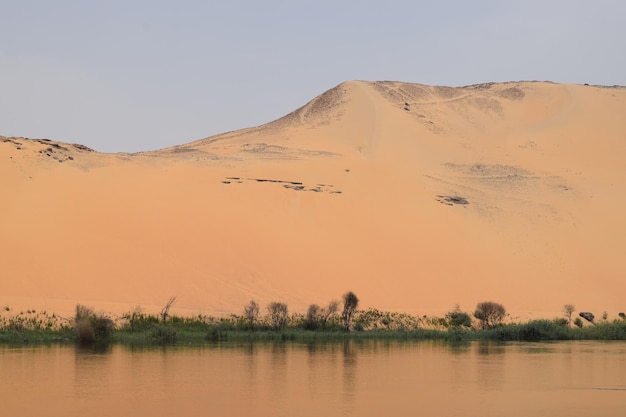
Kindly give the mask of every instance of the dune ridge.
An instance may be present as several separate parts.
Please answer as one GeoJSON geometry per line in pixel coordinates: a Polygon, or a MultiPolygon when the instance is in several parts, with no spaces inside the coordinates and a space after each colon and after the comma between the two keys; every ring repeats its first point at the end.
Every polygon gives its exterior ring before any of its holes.
{"type": "Polygon", "coordinates": [[[625,211],[626,89],[536,82],[489,83],[456,88],[394,82],[349,81],[333,88],[291,113],[265,125],[227,133],[165,149],[134,154],[102,154],[81,146],[39,139],[0,137],[0,254],[0,305],[51,310],[69,314],[77,302],[120,314],[140,304],[150,312],[159,309],[171,295],[177,296],[175,312],[215,314],[240,313],[246,301],[287,301],[291,310],[303,312],[310,303],[323,304],[351,289],[361,298],[363,306],[419,314],[441,314],[457,304],[470,311],[478,301],[491,300],[503,303],[515,317],[556,316],[564,303],[612,317],[626,308],[620,296],[626,289],[626,225],[621,216],[625,211]]]}

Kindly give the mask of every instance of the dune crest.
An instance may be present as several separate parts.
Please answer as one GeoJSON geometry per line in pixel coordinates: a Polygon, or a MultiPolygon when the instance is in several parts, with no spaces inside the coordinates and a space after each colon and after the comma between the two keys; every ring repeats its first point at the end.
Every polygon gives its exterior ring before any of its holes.
{"type": "Polygon", "coordinates": [[[491,83],[455,88],[393,82],[352,81],[340,84],[282,118],[264,125],[227,133],[157,151],[134,154],[102,154],[81,146],[51,141],[0,137],[0,187],[4,195],[0,205],[1,305],[70,313],[77,302],[120,314],[138,305],[155,312],[174,294],[178,313],[239,314],[247,301],[287,301],[291,310],[303,312],[310,303],[323,304],[351,289],[365,306],[417,314],[441,314],[457,304],[470,311],[478,301],[491,300],[503,303],[515,317],[555,316],[565,303],[612,317],[626,308],[620,296],[626,289],[626,224],[621,217],[626,210],[625,138],[626,89],[534,82],[491,83]]]}

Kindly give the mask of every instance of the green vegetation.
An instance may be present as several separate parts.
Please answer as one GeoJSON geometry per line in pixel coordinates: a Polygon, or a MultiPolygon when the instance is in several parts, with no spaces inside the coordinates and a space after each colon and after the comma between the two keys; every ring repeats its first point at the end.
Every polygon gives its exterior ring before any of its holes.
{"type": "Polygon", "coordinates": [[[61,317],[55,314],[50,314],[45,311],[38,312],[34,310],[27,310],[26,312],[12,313],[11,307],[4,307],[0,313],[0,343],[18,344],[37,343],[52,343],[73,342],[75,339],[75,334],[73,329],[68,320],[61,317]]]}
{"type": "Polygon", "coordinates": [[[446,316],[447,325],[453,328],[458,328],[462,327],[469,328],[472,326],[472,323],[470,315],[460,310],[460,306],[456,305],[453,311],[447,313],[446,316]]]}
{"type": "Polygon", "coordinates": [[[159,314],[145,314],[139,307],[119,317],[114,317],[94,312],[93,308],[77,305],[74,317],[68,318],[33,310],[14,314],[8,306],[0,311],[0,343],[78,343],[82,345],[99,345],[113,343],[136,345],[154,344],[159,345],[182,343],[202,344],[226,341],[299,341],[304,342],[373,339],[465,341],[477,340],[510,341],[605,340],[626,340],[626,320],[623,316],[610,322],[604,313],[602,322],[594,322],[592,313],[583,313],[571,322],[573,306],[564,306],[564,317],[547,320],[534,320],[524,323],[503,323],[506,316],[504,306],[493,302],[479,302],[473,314],[476,320],[457,306],[442,317],[417,316],[374,309],[358,310],[358,298],[350,291],[343,296],[343,311],[339,312],[339,302],[331,301],[325,308],[312,303],[305,314],[289,314],[287,303],[274,302],[267,305],[265,316],[260,315],[260,305],[253,300],[242,308],[242,314],[219,318],[202,315],[184,317],[168,314],[174,300],[173,296],[159,314]],[[585,325],[580,317],[591,319],[585,325]]]}
{"type": "Polygon", "coordinates": [[[85,345],[93,345],[96,341],[101,342],[105,342],[109,340],[113,332],[115,326],[113,320],[103,314],[98,315],[94,313],[93,309],[79,304],[76,307],[76,313],[74,319],[74,328],[76,333],[76,337],[79,343],[85,345]]]}

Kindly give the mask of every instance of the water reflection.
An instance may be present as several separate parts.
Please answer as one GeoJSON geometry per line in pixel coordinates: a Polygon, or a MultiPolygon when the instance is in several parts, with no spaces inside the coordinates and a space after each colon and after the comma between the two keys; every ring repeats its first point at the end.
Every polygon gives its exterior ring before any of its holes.
{"type": "Polygon", "coordinates": [[[111,382],[111,375],[112,347],[109,345],[99,345],[91,347],[76,346],[74,357],[74,388],[77,399],[90,398],[101,395],[111,382]]]}
{"type": "Polygon", "coordinates": [[[343,379],[344,397],[348,403],[350,406],[355,397],[357,373],[357,346],[353,340],[347,340],[343,342],[342,354],[343,352],[343,379]]]}
{"type": "Polygon", "coordinates": [[[495,355],[504,354],[506,351],[506,344],[497,343],[490,341],[477,341],[477,350],[479,355],[495,355]]]}
{"type": "Polygon", "coordinates": [[[157,417],[174,415],[197,416],[213,415],[228,416],[370,416],[393,415],[466,416],[522,416],[539,415],[562,416],[621,416],[626,399],[626,344],[582,342],[521,344],[480,343],[448,344],[439,342],[346,341],[338,343],[220,343],[202,346],[158,347],[136,347],[114,346],[103,349],[87,349],[68,346],[0,347],[0,392],[2,396],[2,416],[101,416],[124,415],[157,417]]]}

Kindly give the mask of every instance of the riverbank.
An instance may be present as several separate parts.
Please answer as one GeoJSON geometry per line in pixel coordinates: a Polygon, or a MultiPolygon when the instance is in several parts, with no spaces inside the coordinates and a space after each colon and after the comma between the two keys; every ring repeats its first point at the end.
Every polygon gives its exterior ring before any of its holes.
{"type": "Polygon", "coordinates": [[[619,320],[573,325],[561,318],[550,320],[534,320],[523,323],[505,323],[483,328],[471,321],[460,326],[449,318],[420,318],[403,314],[379,312],[373,309],[356,312],[352,328],[347,332],[338,316],[330,317],[322,322],[314,322],[301,315],[293,315],[280,327],[276,327],[266,320],[248,321],[242,317],[216,318],[205,316],[188,317],[170,316],[164,322],[161,316],[130,313],[119,318],[112,318],[87,311],[87,316],[70,319],[41,312],[30,311],[9,317],[0,317],[0,344],[47,344],[51,343],[78,344],[117,343],[134,345],[149,344],[164,345],[213,343],[227,341],[298,341],[302,342],[356,340],[427,340],[458,341],[486,340],[501,341],[611,340],[626,340],[626,320],[619,320]]]}

